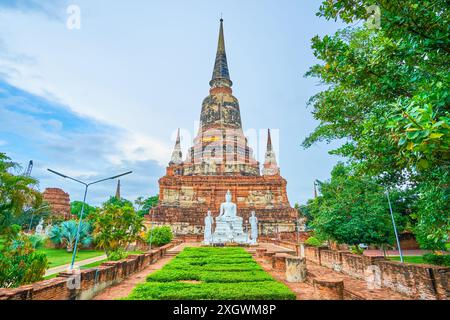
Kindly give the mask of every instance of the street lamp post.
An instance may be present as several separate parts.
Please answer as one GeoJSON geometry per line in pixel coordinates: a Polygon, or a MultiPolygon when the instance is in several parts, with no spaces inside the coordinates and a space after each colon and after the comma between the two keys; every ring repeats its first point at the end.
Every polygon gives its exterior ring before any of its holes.
{"type": "Polygon", "coordinates": [[[150,239],[149,237],[150,252],[152,249],[152,245],[153,236],[154,220],[153,222],[154,218],[153,214],[154,214],[153,210],[152,209],[151,220],[150,239]]]}
{"type": "Polygon", "coordinates": [[[386,189],[386,194],[388,201],[391,217],[395,235],[398,249],[399,250],[400,260],[403,264],[404,261],[402,252],[401,248],[398,234],[396,226],[392,208],[389,195],[389,193],[386,189]]]}
{"type": "Polygon", "coordinates": [[[100,180],[89,183],[84,182],[55,171],[51,169],[47,169],[48,171],[53,173],[64,178],[69,179],[84,185],[85,187],[84,195],[83,200],[81,211],[77,228],[77,232],[73,251],[72,259],[70,267],[70,270],[73,270],[75,260],[77,251],[77,245],[78,245],[81,226],[87,194],[89,186],[108,180],[112,180],[132,173],[132,171],[131,171],[111,177],[102,179],[100,180]]]}

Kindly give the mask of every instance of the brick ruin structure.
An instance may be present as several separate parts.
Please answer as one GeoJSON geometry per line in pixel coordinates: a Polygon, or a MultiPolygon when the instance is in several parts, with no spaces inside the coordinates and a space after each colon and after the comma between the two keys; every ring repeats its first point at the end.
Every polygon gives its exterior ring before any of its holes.
{"type": "Polygon", "coordinates": [[[197,134],[184,162],[180,145],[179,131],[170,163],[166,170],[166,175],[159,179],[159,205],[151,210],[146,219],[160,225],[169,224],[177,235],[199,235],[203,233],[204,219],[209,209],[217,217],[220,203],[224,202],[227,189],[232,192],[233,202],[237,204],[238,214],[247,222],[252,211],[255,211],[259,221],[259,235],[270,235],[295,232],[298,212],[289,205],[286,189],[286,181],[280,174],[272,144],[270,130],[268,134],[267,149],[261,175],[259,162],[253,157],[253,153],[243,132],[238,99],[232,95],[232,83],[229,73],[225,48],[223,28],[223,21],[221,18],[217,53],[210,88],[210,94],[203,100],[198,134],[197,134]]]}
{"type": "Polygon", "coordinates": [[[69,194],[58,188],[46,188],[42,195],[45,201],[50,205],[51,211],[53,215],[61,217],[67,220],[72,218],[71,211],[70,202],[70,198],[69,194]]]}

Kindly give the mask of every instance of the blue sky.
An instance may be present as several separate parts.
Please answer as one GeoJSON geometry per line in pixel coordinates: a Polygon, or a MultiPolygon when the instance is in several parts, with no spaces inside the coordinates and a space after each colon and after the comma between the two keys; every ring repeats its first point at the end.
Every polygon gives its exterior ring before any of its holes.
{"type": "MultiPolygon", "coordinates": [[[[312,196],[313,179],[328,179],[331,168],[339,160],[327,152],[336,145],[323,144],[304,150],[299,144],[317,124],[306,106],[309,97],[324,88],[317,80],[302,77],[315,62],[309,42],[313,36],[334,33],[341,25],[315,17],[320,1],[270,1],[266,0],[232,1],[138,1],[77,0],[73,1],[23,1],[1,0],[0,5],[0,150],[24,166],[33,158],[35,165],[33,175],[39,178],[41,191],[47,187],[60,187],[69,192],[73,201],[82,196],[80,187],[46,172],[47,167],[88,180],[92,180],[132,169],[134,174],[122,179],[122,194],[132,200],[140,195],[147,196],[158,193],[157,179],[163,175],[174,143],[176,128],[182,128],[182,147],[184,151],[190,146],[198,123],[202,100],[208,93],[216,49],[220,14],[223,13],[228,61],[235,96],[239,99],[244,131],[255,138],[250,140],[258,158],[265,152],[265,128],[272,128],[275,133],[275,145],[282,175],[288,180],[288,195],[292,205],[296,202],[303,203],[312,196]],[[68,4],[78,5],[81,11],[81,30],[69,30],[66,26],[68,4]]],[[[113,181],[92,188],[88,201],[98,205],[115,191],[113,181]]]]}

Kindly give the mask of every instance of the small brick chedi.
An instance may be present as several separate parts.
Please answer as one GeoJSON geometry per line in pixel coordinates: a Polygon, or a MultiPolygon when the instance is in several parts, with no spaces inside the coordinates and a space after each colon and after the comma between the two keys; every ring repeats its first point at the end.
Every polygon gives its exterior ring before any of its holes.
{"type": "Polygon", "coordinates": [[[181,152],[179,131],[169,166],[166,170],[166,175],[159,179],[159,205],[151,210],[147,218],[152,220],[155,224],[169,224],[177,235],[203,234],[204,221],[207,211],[211,210],[213,217],[218,215],[220,204],[225,197],[227,190],[231,191],[233,197],[232,201],[237,204],[238,209],[245,222],[249,219],[251,212],[255,211],[259,220],[259,235],[274,235],[275,233],[294,232],[298,212],[290,206],[286,191],[286,180],[281,177],[274,152],[269,131],[265,159],[261,174],[259,162],[253,157],[253,153],[243,132],[238,99],[232,95],[232,84],[228,69],[223,30],[223,21],[221,18],[217,53],[210,88],[210,94],[203,100],[198,133],[184,161],[181,152]]]}
{"type": "Polygon", "coordinates": [[[46,188],[43,194],[43,199],[48,203],[53,214],[59,216],[63,217],[65,219],[69,219],[72,217],[71,215],[70,198],[69,194],[58,188],[46,188]]]}

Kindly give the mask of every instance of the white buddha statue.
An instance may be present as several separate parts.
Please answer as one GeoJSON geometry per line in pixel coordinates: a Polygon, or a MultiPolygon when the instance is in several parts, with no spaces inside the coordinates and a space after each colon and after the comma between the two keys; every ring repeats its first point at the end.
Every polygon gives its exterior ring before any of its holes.
{"type": "Polygon", "coordinates": [[[233,218],[237,216],[237,207],[235,203],[231,202],[232,196],[230,190],[228,190],[225,197],[226,201],[227,202],[221,203],[220,208],[219,218],[233,218]]]}

